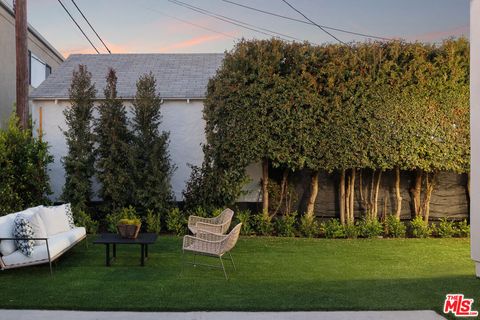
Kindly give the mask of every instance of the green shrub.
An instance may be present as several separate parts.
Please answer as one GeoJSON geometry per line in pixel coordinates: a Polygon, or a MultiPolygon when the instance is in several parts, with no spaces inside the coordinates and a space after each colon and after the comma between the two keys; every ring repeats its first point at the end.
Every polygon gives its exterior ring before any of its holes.
{"type": "Polygon", "coordinates": [[[187,224],[188,220],[187,219],[181,211],[177,208],[172,208],[168,213],[166,219],[167,229],[172,232],[174,232],[177,236],[181,236],[186,234],[187,230],[187,224]]]}
{"type": "Polygon", "coordinates": [[[360,221],[360,222],[358,226],[359,228],[359,235],[365,238],[373,238],[381,236],[383,233],[383,227],[381,223],[378,219],[369,218],[365,218],[360,221]]]}
{"type": "Polygon", "coordinates": [[[345,238],[345,229],[338,219],[330,219],[325,222],[321,224],[322,233],[324,234],[326,238],[330,239],[339,238],[345,238]]]}
{"type": "Polygon", "coordinates": [[[343,226],[346,239],[347,238],[354,239],[358,237],[360,232],[358,225],[354,224],[347,224],[343,226]]]}
{"type": "Polygon", "coordinates": [[[455,227],[455,236],[460,237],[469,237],[470,235],[470,226],[467,221],[468,220],[465,220],[458,222],[455,227]]]}
{"type": "Polygon", "coordinates": [[[302,236],[310,238],[313,237],[318,236],[319,232],[319,225],[317,221],[316,221],[314,217],[302,216],[300,220],[299,230],[302,236]]]}
{"type": "Polygon", "coordinates": [[[259,234],[265,236],[272,235],[273,231],[273,227],[272,218],[268,215],[262,214],[260,213],[254,217],[255,224],[255,228],[258,235],[259,234]]]}
{"type": "Polygon", "coordinates": [[[83,210],[79,210],[73,209],[72,212],[73,210],[74,221],[76,226],[85,227],[87,233],[92,234],[97,234],[99,225],[98,221],[93,220],[91,216],[83,210]]]}
{"type": "Polygon", "coordinates": [[[448,221],[447,218],[442,218],[436,229],[437,235],[442,238],[449,238],[453,237],[456,233],[456,229],[453,221],[448,221]]]}
{"type": "Polygon", "coordinates": [[[107,215],[105,218],[106,225],[109,232],[116,233],[117,231],[117,225],[122,219],[127,220],[134,220],[134,221],[139,223],[140,219],[137,214],[135,208],[131,206],[127,207],[125,207],[116,212],[107,215]]]}
{"type": "Polygon", "coordinates": [[[277,235],[284,237],[294,237],[295,235],[295,225],[297,213],[295,210],[295,212],[291,212],[290,214],[287,213],[280,217],[276,219],[275,223],[275,227],[277,235]]]}
{"type": "Polygon", "coordinates": [[[410,223],[410,233],[412,237],[417,238],[426,238],[430,236],[432,232],[432,228],[425,222],[421,216],[416,216],[410,223]]]}
{"type": "Polygon", "coordinates": [[[153,210],[149,209],[148,208],[147,213],[145,218],[146,230],[147,232],[151,232],[154,233],[159,234],[161,230],[161,215],[158,213],[154,213],[153,210]]]}
{"type": "Polygon", "coordinates": [[[385,236],[395,238],[405,237],[406,233],[406,225],[398,218],[393,215],[388,215],[385,221],[385,236]]]}
{"type": "Polygon", "coordinates": [[[249,235],[253,233],[252,219],[251,212],[248,210],[242,210],[244,211],[240,211],[235,215],[237,222],[238,223],[242,223],[242,227],[241,232],[242,235],[249,235]]]}
{"type": "Polygon", "coordinates": [[[13,114],[9,122],[8,128],[4,130],[0,130],[0,215],[6,214],[22,210],[26,208],[50,203],[47,197],[51,193],[47,168],[48,164],[53,162],[53,158],[48,152],[48,144],[40,139],[33,137],[31,130],[22,130],[18,124],[18,118],[13,114]]]}

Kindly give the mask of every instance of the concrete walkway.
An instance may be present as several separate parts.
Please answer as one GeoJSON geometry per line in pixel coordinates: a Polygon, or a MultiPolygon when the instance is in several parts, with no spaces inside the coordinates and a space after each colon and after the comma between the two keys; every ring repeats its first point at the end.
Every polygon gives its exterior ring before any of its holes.
{"type": "Polygon", "coordinates": [[[0,319],[5,320],[113,320],[155,320],[159,319],[164,320],[221,320],[225,319],[230,320],[297,320],[440,320],[445,318],[432,311],[357,311],[343,312],[339,311],[325,312],[109,312],[63,311],[29,310],[0,310],[0,319]]]}

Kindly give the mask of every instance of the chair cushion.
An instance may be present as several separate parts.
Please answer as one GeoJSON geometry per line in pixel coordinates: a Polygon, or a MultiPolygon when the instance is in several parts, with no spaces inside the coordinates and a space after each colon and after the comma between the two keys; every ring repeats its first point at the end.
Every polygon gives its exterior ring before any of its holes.
{"type": "MultiPolygon", "coordinates": [[[[26,238],[33,238],[34,234],[33,229],[28,219],[21,214],[16,216],[14,222],[13,237],[26,238]]],[[[15,240],[15,244],[18,250],[23,254],[27,256],[31,256],[33,252],[33,248],[35,244],[35,240],[15,240]]]]}
{"type": "Polygon", "coordinates": [[[69,225],[67,217],[64,210],[63,206],[57,206],[55,207],[44,207],[40,208],[39,214],[46,228],[47,233],[49,237],[69,230],[71,229],[69,225]]]}

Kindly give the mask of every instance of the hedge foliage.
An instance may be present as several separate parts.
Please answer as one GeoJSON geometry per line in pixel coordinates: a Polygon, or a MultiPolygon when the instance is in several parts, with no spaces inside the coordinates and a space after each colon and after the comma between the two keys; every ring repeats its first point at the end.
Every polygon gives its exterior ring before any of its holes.
{"type": "Polygon", "coordinates": [[[53,162],[53,158],[48,152],[48,144],[42,141],[41,137],[34,137],[30,129],[24,130],[19,127],[18,118],[13,114],[6,130],[0,130],[0,215],[11,213],[49,202],[47,197],[51,192],[49,183],[48,168],[48,164],[53,162]]]}

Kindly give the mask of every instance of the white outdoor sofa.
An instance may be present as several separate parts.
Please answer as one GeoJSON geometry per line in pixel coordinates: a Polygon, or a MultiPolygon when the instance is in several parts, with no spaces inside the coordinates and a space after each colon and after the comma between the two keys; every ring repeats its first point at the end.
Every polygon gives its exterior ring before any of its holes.
{"type": "Polygon", "coordinates": [[[47,263],[49,263],[50,273],[53,273],[52,268],[52,262],[54,261],[78,243],[86,238],[86,231],[84,227],[77,227],[72,225],[68,230],[51,235],[47,234],[47,237],[38,237],[28,238],[30,240],[37,240],[31,256],[26,256],[15,247],[14,251],[10,253],[12,246],[15,246],[14,240],[26,240],[27,238],[15,238],[12,232],[14,225],[14,221],[17,215],[22,214],[22,217],[30,217],[39,211],[42,206],[37,207],[30,208],[20,212],[10,214],[0,217],[0,266],[1,270],[23,267],[47,263]],[[4,251],[10,254],[3,255],[4,251]],[[11,249],[4,250],[7,246],[11,249]]]}

